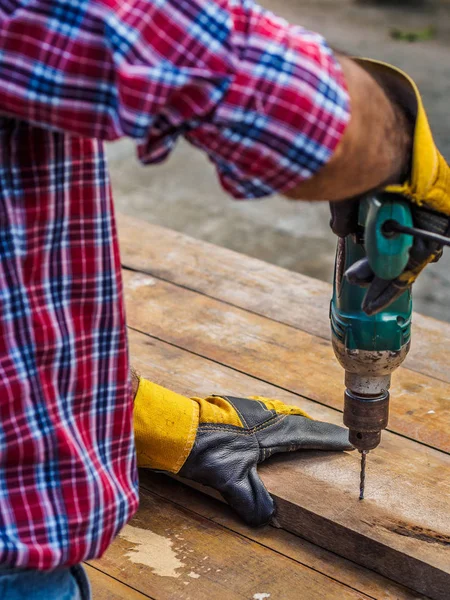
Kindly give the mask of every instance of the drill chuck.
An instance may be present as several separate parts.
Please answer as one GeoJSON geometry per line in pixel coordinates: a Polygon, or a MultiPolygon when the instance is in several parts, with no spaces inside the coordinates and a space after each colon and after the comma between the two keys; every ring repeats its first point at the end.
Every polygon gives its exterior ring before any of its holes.
{"type": "Polygon", "coordinates": [[[381,436],[381,431],[387,427],[389,414],[389,393],[386,389],[376,395],[363,395],[355,393],[346,388],[344,399],[344,423],[349,429],[349,440],[352,445],[360,451],[367,451],[375,449],[380,442],[381,436]]]}
{"type": "Polygon", "coordinates": [[[411,318],[412,310],[411,293],[408,289],[376,314],[367,315],[363,309],[366,289],[353,284],[345,277],[346,271],[360,260],[370,265],[374,280],[388,282],[395,279],[402,273],[410,258],[409,252],[413,242],[412,236],[401,233],[386,235],[385,224],[394,220],[402,227],[410,227],[414,224],[408,200],[400,196],[382,192],[374,196],[369,196],[359,203],[357,226],[353,233],[339,239],[336,258],[333,293],[330,310],[333,349],[339,362],[345,370],[344,423],[349,429],[350,443],[361,452],[360,499],[364,499],[365,473],[367,453],[380,445],[381,431],[387,427],[389,412],[389,390],[392,373],[400,366],[408,353],[411,335],[411,318]]]}

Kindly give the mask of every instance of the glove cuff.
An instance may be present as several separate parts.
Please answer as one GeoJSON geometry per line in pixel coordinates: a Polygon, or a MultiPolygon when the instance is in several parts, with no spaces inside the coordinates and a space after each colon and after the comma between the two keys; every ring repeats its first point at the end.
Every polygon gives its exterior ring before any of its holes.
{"type": "Polygon", "coordinates": [[[355,59],[361,66],[370,73],[387,89],[390,96],[396,99],[398,105],[402,106],[407,113],[415,119],[410,176],[407,181],[400,185],[391,185],[387,187],[386,191],[403,195],[419,206],[423,205],[443,214],[450,215],[450,197],[449,192],[450,174],[448,165],[437,149],[432,134],[420,94],[416,84],[406,73],[391,65],[378,61],[367,59],[355,59]]]}
{"type": "Polygon", "coordinates": [[[183,465],[192,449],[196,437],[199,421],[199,405],[194,401],[140,377],[139,385],[134,402],[134,422],[135,440],[138,466],[177,473],[183,465]]]}

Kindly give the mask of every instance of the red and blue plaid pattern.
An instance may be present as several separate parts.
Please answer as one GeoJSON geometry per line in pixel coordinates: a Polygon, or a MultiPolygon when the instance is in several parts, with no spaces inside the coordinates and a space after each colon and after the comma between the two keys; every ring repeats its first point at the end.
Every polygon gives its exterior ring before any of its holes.
{"type": "Polygon", "coordinates": [[[46,569],[99,556],[138,506],[127,352],[119,257],[109,185],[101,142],[129,135],[137,141],[139,156],[146,163],[163,160],[181,134],[208,153],[215,164],[224,187],[235,197],[258,197],[295,186],[326,163],[341,138],[349,117],[348,100],[340,68],[321,36],[290,25],[247,0],[0,0],[0,253],[0,564],[46,569]]]}

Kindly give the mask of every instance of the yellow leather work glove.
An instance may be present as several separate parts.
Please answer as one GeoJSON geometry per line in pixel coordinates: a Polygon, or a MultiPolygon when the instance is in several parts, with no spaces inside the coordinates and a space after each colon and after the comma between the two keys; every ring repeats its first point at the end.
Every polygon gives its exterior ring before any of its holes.
{"type": "Polygon", "coordinates": [[[417,206],[427,208],[450,217],[450,167],[438,150],[435,144],[421,97],[420,93],[415,83],[407,74],[393,66],[380,62],[360,58],[359,64],[377,77],[379,81],[383,83],[392,96],[413,118],[415,123],[414,128],[413,148],[410,175],[402,184],[387,186],[386,191],[402,194],[417,206]]]}
{"type": "Polygon", "coordinates": [[[188,398],[141,378],[134,402],[134,424],[138,466],[175,473],[192,480],[216,489],[247,523],[257,526],[269,522],[275,510],[274,503],[257,473],[257,464],[276,453],[303,449],[344,451],[353,449],[348,440],[348,431],[336,425],[312,420],[301,408],[286,405],[279,401],[258,397],[253,399],[213,396],[205,398],[188,398]]]}
{"type": "MultiPolygon", "coordinates": [[[[418,88],[412,79],[402,71],[392,66],[381,62],[365,59],[356,59],[356,62],[372,75],[386,91],[391,100],[403,109],[414,126],[414,134],[410,172],[406,181],[398,185],[391,185],[386,188],[387,192],[401,194],[410,200],[413,207],[412,211],[414,226],[446,236],[450,235],[450,167],[436,148],[418,88]]],[[[422,240],[416,237],[410,252],[410,259],[402,274],[394,280],[388,281],[375,277],[366,259],[356,262],[345,274],[351,283],[363,286],[368,288],[363,304],[363,308],[367,314],[374,314],[386,307],[410,287],[424,268],[431,262],[438,260],[442,253],[442,246],[435,242],[422,240]]],[[[341,203],[336,203],[331,206],[332,217],[331,226],[336,234],[343,237],[353,232],[357,225],[357,202],[349,201],[341,203]]]]}

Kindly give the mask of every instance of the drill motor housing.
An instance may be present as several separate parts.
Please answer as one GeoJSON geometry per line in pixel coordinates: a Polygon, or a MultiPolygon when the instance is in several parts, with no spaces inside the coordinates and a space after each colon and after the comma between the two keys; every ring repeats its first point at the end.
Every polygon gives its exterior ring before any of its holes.
{"type": "Polygon", "coordinates": [[[376,276],[386,280],[395,278],[402,272],[409,258],[409,250],[413,242],[412,236],[403,233],[387,236],[382,228],[387,221],[394,220],[407,226],[412,226],[412,217],[408,203],[402,196],[384,193],[368,197],[360,203],[357,232],[344,238],[339,238],[336,255],[333,294],[330,306],[330,314],[333,349],[338,360],[345,370],[344,423],[349,429],[350,442],[360,451],[368,451],[377,447],[381,438],[381,431],[388,425],[389,405],[389,391],[392,373],[404,360],[410,348],[412,304],[411,293],[409,289],[390,305],[375,315],[367,315],[361,308],[366,289],[347,282],[345,273],[348,268],[366,256],[376,276]]]}

